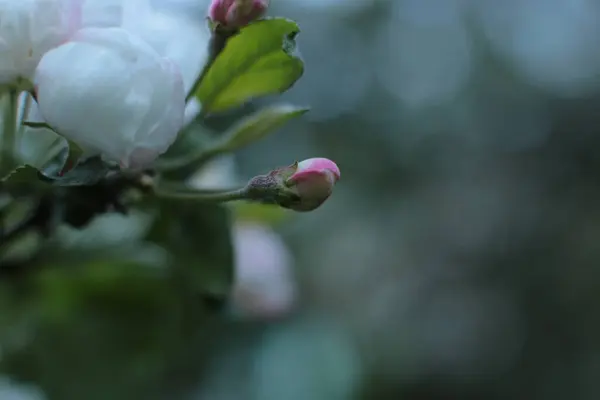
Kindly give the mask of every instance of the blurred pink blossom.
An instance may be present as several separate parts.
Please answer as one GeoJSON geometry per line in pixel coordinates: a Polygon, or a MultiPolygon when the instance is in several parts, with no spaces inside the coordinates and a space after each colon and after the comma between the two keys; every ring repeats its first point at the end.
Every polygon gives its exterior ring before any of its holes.
{"type": "Polygon", "coordinates": [[[284,316],[292,310],[296,301],[297,291],[292,271],[292,259],[287,247],[279,235],[268,227],[258,223],[245,222],[234,225],[233,238],[236,258],[235,271],[235,279],[232,300],[234,311],[244,317],[267,319],[284,316]]]}

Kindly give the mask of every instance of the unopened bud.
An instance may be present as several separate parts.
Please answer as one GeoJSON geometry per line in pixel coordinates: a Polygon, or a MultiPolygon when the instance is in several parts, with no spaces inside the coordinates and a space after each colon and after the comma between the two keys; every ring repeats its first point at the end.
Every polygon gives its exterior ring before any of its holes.
{"type": "Polygon", "coordinates": [[[298,211],[312,211],[321,205],[331,195],[334,186],[340,177],[340,171],[337,165],[331,160],[324,158],[312,158],[303,161],[297,164],[296,172],[286,179],[286,186],[298,195],[299,201],[291,203],[288,208],[298,211]]]}
{"type": "Polygon", "coordinates": [[[208,13],[211,21],[224,27],[235,28],[240,28],[261,17],[266,11],[269,4],[269,0],[212,0],[208,13]]]}
{"type": "Polygon", "coordinates": [[[250,181],[246,189],[247,198],[251,200],[277,204],[282,207],[302,212],[311,211],[319,207],[331,195],[334,186],[340,177],[340,170],[333,161],[323,158],[312,158],[284,167],[275,170],[266,175],[257,176],[250,181]]]}

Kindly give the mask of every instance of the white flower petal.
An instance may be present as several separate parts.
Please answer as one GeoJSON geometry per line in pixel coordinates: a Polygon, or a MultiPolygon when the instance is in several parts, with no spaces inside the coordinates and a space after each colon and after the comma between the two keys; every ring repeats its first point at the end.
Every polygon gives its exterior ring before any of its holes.
{"type": "Polygon", "coordinates": [[[80,0],[0,0],[0,9],[2,13],[0,20],[0,83],[13,83],[17,78],[31,79],[38,63],[46,51],[61,44],[80,27],[80,0]]]}
{"type": "Polygon", "coordinates": [[[124,27],[143,38],[161,55],[170,59],[178,65],[182,73],[186,92],[190,89],[197,78],[208,56],[208,49],[209,33],[203,21],[193,21],[185,17],[171,15],[155,12],[149,12],[145,18],[132,21],[126,21],[124,27]]]}
{"type": "Polygon", "coordinates": [[[140,37],[148,43],[162,56],[170,59],[177,64],[182,73],[186,91],[190,89],[201,70],[208,56],[207,46],[210,36],[205,20],[201,18],[191,18],[176,7],[172,7],[165,3],[159,3],[163,7],[158,8],[149,0],[86,0],[83,9],[83,25],[89,27],[121,27],[140,37]]]}
{"type": "MultiPolygon", "coordinates": [[[[122,26],[124,7],[127,3],[127,0],[84,0],[82,7],[82,25],[85,27],[118,27],[122,26]]],[[[137,3],[137,0],[128,0],[130,4],[133,3],[137,3]]]]}
{"type": "Polygon", "coordinates": [[[87,149],[94,150],[127,167],[136,168],[145,166],[171,145],[183,123],[184,109],[184,89],[178,67],[162,57],[144,41],[121,28],[88,28],[78,32],[72,40],[49,52],[43,57],[37,70],[35,79],[39,107],[44,119],[60,133],[87,149]]]}

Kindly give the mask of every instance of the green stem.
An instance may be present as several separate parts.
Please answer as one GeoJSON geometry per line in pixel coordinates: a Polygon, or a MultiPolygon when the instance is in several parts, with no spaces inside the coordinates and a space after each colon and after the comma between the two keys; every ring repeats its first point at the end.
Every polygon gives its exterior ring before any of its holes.
{"type": "Polygon", "coordinates": [[[33,100],[33,95],[27,92],[27,94],[26,99],[24,105],[23,117],[23,121],[27,120],[29,117],[29,112],[30,112],[33,100]]]}
{"type": "Polygon", "coordinates": [[[203,191],[199,190],[197,191],[175,192],[163,189],[159,186],[154,189],[154,193],[157,197],[170,199],[187,200],[192,200],[200,202],[221,203],[246,199],[247,195],[246,187],[229,191],[203,191]]]}
{"type": "Polygon", "coordinates": [[[27,92],[24,93],[25,99],[21,112],[21,117],[20,124],[22,124],[28,120],[32,102],[32,96],[27,92]]]}
{"type": "Polygon", "coordinates": [[[186,103],[190,101],[192,97],[194,97],[202,81],[218,55],[224,48],[228,38],[233,35],[231,33],[227,33],[214,31],[212,35],[208,45],[208,59],[203,68],[201,72],[190,90],[186,96],[186,103]]]}
{"type": "Polygon", "coordinates": [[[23,105],[20,113],[21,117],[19,121],[17,121],[18,125],[17,128],[18,130],[16,140],[16,144],[17,148],[20,148],[22,139],[26,128],[24,124],[28,120],[30,112],[33,97],[28,92],[24,92],[24,100],[23,105]]]}
{"type": "Polygon", "coordinates": [[[186,104],[194,97],[196,92],[200,86],[201,83],[209,69],[211,64],[213,63],[210,62],[206,63],[201,72],[199,76],[196,80],[187,94],[185,99],[186,103],[186,104]]]}
{"type": "Polygon", "coordinates": [[[10,89],[7,93],[7,104],[5,104],[3,119],[2,142],[0,148],[2,159],[2,170],[10,170],[12,167],[13,161],[15,154],[15,142],[17,130],[18,92],[16,89],[10,89]]]}

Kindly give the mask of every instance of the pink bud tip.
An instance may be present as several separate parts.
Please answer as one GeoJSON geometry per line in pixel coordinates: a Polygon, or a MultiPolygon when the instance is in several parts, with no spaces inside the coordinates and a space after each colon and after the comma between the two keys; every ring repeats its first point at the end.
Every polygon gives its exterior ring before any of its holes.
{"type": "Polygon", "coordinates": [[[240,28],[261,17],[266,11],[269,4],[269,0],[212,0],[209,8],[208,15],[211,20],[223,26],[234,28],[240,28]]]}
{"type": "Polygon", "coordinates": [[[340,171],[337,165],[331,160],[324,158],[311,158],[298,163],[297,171],[287,181],[296,183],[312,179],[316,176],[323,176],[330,180],[332,185],[336,183],[340,178],[340,171]]]}
{"type": "Polygon", "coordinates": [[[319,206],[331,195],[334,186],[340,178],[340,171],[337,165],[331,160],[324,158],[311,158],[298,163],[296,171],[286,182],[287,186],[295,189],[300,198],[299,202],[291,207],[297,211],[309,211],[313,210],[319,206]]]}

